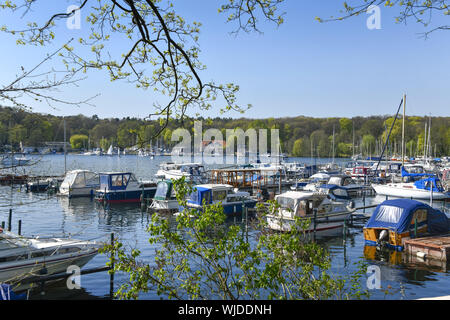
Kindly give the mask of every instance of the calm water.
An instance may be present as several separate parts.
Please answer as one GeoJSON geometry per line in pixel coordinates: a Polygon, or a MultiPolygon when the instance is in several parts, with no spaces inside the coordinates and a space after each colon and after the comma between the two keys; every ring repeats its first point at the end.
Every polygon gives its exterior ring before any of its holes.
{"type": "MultiPolygon", "coordinates": [[[[148,244],[146,230],[150,216],[137,206],[112,206],[106,209],[90,199],[68,199],[41,193],[28,193],[18,187],[0,186],[0,221],[7,221],[9,208],[13,208],[13,232],[17,231],[17,221],[22,219],[22,235],[32,235],[71,236],[75,238],[109,241],[111,232],[130,248],[137,248],[142,251],[141,258],[152,264],[155,248],[148,244]]],[[[328,248],[332,256],[332,273],[343,275],[356,270],[355,263],[362,259],[371,265],[379,265],[381,272],[381,286],[385,289],[390,286],[390,294],[386,296],[383,290],[371,290],[371,299],[413,299],[446,295],[450,294],[450,274],[445,265],[428,266],[419,262],[408,262],[400,255],[376,256],[372,253],[364,250],[364,241],[361,228],[352,228],[346,239],[340,236],[320,242],[328,248]]],[[[95,171],[133,171],[139,179],[152,179],[158,168],[160,162],[169,161],[169,157],[156,157],[152,159],[130,155],[118,157],[105,157],[69,155],[66,160],[67,170],[80,169],[89,169],[95,171]]],[[[37,292],[32,293],[29,299],[100,299],[109,297],[109,275],[105,272],[81,276],[81,290],[67,290],[63,280],[46,286],[44,296],[37,292]]],[[[32,156],[38,163],[19,172],[36,175],[62,175],[64,171],[64,155],[49,155],[41,157],[32,156]]],[[[104,266],[108,258],[103,255],[97,255],[83,268],[90,268],[104,266]]],[[[128,277],[123,274],[116,274],[115,279],[116,286],[128,277]]],[[[160,299],[155,293],[141,295],[141,299],[160,299]]],[[[289,161],[308,162],[310,159],[293,158],[289,161]]],[[[381,201],[384,199],[370,198],[365,204],[381,201]]],[[[434,203],[437,207],[442,208],[442,204],[434,203]]],[[[322,159],[318,162],[326,162],[330,159],[322,159]]],[[[366,278],[361,285],[365,288],[366,278]]],[[[361,204],[360,199],[356,204],[361,204]]]]}

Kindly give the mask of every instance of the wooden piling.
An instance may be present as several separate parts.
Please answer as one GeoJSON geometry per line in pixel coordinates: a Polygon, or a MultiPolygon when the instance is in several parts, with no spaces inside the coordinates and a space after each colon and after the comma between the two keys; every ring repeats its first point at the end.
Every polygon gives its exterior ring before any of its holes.
{"type": "MultiPolygon", "coordinates": [[[[114,259],[112,259],[111,263],[110,280],[110,298],[113,299],[114,295],[114,267],[115,267],[114,263],[114,259]]],[[[111,233],[111,246],[114,246],[114,233],[111,233]]]]}
{"type": "Polygon", "coordinates": [[[8,226],[7,231],[11,231],[12,229],[12,209],[9,209],[8,224],[8,226]]]}
{"type": "Polygon", "coordinates": [[[21,235],[22,227],[22,220],[19,220],[18,223],[18,235],[21,235]]]}

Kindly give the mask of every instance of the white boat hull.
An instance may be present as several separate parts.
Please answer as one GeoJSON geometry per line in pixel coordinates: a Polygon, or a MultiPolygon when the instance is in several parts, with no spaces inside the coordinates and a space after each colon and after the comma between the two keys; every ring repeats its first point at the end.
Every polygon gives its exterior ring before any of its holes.
{"type": "Polygon", "coordinates": [[[15,283],[19,280],[24,278],[42,275],[41,272],[45,266],[46,272],[44,275],[48,275],[66,272],[68,267],[72,265],[76,265],[81,268],[86,264],[97,254],[98,250],[92,250],[84,253],[76,253],[60,255],[57,255],[53,257],[46,257],[9,262],[0,264],[0,283],[7,282],[15,283]]]}
{"type": "Polygon", "coordinates": [[[391,184],[381,185],[371,184],[377,194],[381,195],[397,197],[418,199],[427,200],[432,196],[433,199],[445,199],[450,198],[448,194],[440,192],[434,192],[432,193],[428,190],[418,189],[413,187],[408,183],[400,183],[396,184],[391,184]]]}
{"type": "Polygon", "coordinates": [[[72,188],[68,188],[60,187],[59,191],[59,195],[64,196],[68,196],[69,198],[76,197],[86,197],[93,196],[98,186],[94,187],[88,187],[72,188]]]}
{"type": "MultiPolygon", "coordinates": [[[[341,232],[344,225],[344,221],[350,216],[351,212],[342,212],[341,214],[337,213],[326,215],[318,215],[317,219],[318,219],[315,230],[317,235],[326,236],[330,235],[334,235],[341,232]]],[[[290,232],[292,227],[295,223],[294,219],[286,217],[281,217],[277,215],[267,215],[266,220],[268,224],[267,227],[273,230],[277,231],[290,232]]],[[[312,218],[311,223],[305,231],[309,233],[314,231],[314,223],[312,218]]]]}

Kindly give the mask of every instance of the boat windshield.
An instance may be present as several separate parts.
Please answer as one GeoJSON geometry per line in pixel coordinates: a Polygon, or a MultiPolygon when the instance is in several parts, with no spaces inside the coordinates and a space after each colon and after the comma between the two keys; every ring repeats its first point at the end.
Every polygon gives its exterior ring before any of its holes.
{"type": "Polygon", "coordinates": [[[399,207],[386,205],[383,205],[379,207],[379,209],[377,215],[375,219],[377,221],[391,223],[395,224],[398,223],[403,213],[404,209],[399,207]]]}
{"type": "Polygon", "coordinates": [[[290,210],[295,210],[295,207],[296,203],[295,199],[287,197],[278,197],[277,200],[278,204],[283,208],[292,209],[290,210]]]}
{"type": "Polygon", "coordinates": [[[159,182],[157,186],[157,189],[155,195],[155,199],[156,197],[160,198],[164,198],[164,199],[168,196],[169,184],[165,182],[159,182]]]}

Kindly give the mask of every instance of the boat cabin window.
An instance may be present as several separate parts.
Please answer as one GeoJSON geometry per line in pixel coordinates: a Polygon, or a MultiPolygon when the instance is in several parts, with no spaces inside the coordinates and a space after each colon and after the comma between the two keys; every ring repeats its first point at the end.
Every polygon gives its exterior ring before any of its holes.
{"type": "Polygon", "coordinates": [[[90,172],[86,172],[85,175],[85,182],[87,185],[94,184],[98,184],[98,176],[94,173],[90,172]]]}
{"type": "Polygon", "coordinates": [[[346,190],[339,188],[335,188],[337,189],[330,190],[331,193],[338,197],[348,197],[348,194],[346,190]]]}
{"type": "Polygon", "coordinates": [[[111,185],[116,187],[127,186],[128,183],[131,177],[130,176],[132,175],[128,174],[121,174],[117,175],[111,175],[111,185]]]}
{"type": "Polygon", "coordinates": [[[398,223],[404,210],[405,209],[393,206],[383,205],[381,206],[380,206],[376,217],[375,220],[378,221],[382,222],[393,223],[393,224],[398,223]]]}
{"type": "Polygon", "coordinates": [[[419,223],[423,222],[427,220],[427,210],[425,209],[418,209],[413,213],[411,221],[411,225],[414,225],[417,218],[417,223],[419,223]]]}
{"type": "MultiPolygon", "coordinates": [[[[337,185],[341,185],[341,178],[337,177],[331,177],[328,183],[329,184],[337,185]]],[[[344,181],[345,183],[345,180],[344,181]]]]}
{"type": "Polygon", "coordinates": [[[223,201],[227,196],[227,190],[218,190],[213,192],[213,201],[223,201]]]}

